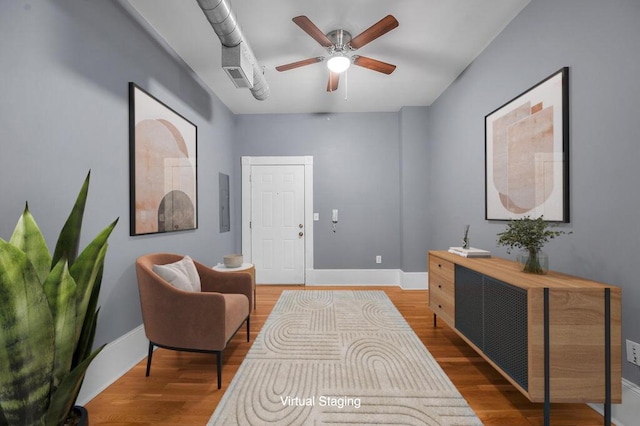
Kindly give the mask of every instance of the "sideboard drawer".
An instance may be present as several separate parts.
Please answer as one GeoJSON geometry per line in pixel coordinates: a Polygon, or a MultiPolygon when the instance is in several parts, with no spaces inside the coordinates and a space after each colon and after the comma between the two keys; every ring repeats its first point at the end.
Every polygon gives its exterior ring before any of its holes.
{"type": "Polygon", "coordinates": [[[435,290],[429,290],[429,306],[433,313],[442,318],[449,326],[454,327],[455,325],[455,311],[454,298],[442,292],[435,290]]]}
{"type": "Polygon", "coordinates": [[[455,267],[453,263],[449,261],[438,258],[433,256],[429,256],[429,279],[431,280],[432,277],[436,277],[440,278],[444,281],[447,281],[453,284],[455,277],[455,267]]]}

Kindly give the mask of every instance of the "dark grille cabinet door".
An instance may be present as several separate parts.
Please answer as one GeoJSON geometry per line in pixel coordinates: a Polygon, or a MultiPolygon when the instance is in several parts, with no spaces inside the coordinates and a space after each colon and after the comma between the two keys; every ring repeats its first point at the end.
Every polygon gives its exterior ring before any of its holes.
{"type": "Polygon", "coordinates": [[[456,264],[455,269],[455,327],[483,351],[483,288],[482,275],[456,264]]]}
{"type": "Polygon", "coordinates": [[[525,290],[510,285],[488,277],[484,277],[484,352],[502,369],[527,391],[528,389],[528,367],[527,344],[528,337],[527,322],[527,294],[525,290]]]}

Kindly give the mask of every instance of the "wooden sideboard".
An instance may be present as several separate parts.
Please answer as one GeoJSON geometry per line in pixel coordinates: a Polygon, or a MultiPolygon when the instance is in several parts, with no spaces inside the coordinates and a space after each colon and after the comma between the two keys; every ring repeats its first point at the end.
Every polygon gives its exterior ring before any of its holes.
{"type": "Polygon", "coordinates": [[[617,287],[551,271],[544,275],[523,273],[516,262],[498,258],[466,258],[443,251],[430,251],[428,255],[429,307],[434,313],[434,326],[438,317],[447,324],[532,402],[545,402],[545,423],[548,423],[549,402],[588,402],[605,404],[605,423],[610,422],[611,403],[621,403],[621,291],[617,287]]]}

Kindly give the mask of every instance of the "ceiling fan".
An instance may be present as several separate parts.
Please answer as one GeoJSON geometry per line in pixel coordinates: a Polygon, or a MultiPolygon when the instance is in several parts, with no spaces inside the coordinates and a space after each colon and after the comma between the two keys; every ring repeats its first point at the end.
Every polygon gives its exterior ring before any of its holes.
{"type": "Polygon", "coordinates": [[[325,34],[306,16],[297,16],[292,19],[298,26],[320,44],[327,49],[328,57],[319,56],[275,67],[279,71],[285,71],[320,62],[326,61],[329,69],[329,78],[326,91],[331,92],[337,90],[340,74],[345,71],[352,64],[389,75],[395,70],[396,66],[382,61],[358,55],[349,56],[348,54],[360,48],[397,27],[399,23],[393,15],[388,15],[358,35],[354,37],[346,30],[337,29],[325,34]]]}

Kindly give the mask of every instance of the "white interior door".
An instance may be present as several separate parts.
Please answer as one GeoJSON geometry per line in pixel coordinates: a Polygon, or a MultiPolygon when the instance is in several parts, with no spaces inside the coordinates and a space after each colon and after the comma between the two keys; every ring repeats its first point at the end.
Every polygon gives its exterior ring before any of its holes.
{"type": "Polygon", "coordinates": [[[260,283],[269,284],[303,284],[305,267],[305,170],[303,165],[252,165],[251,170],[251,240],[252,262],[255,266],[260,283]]]}

